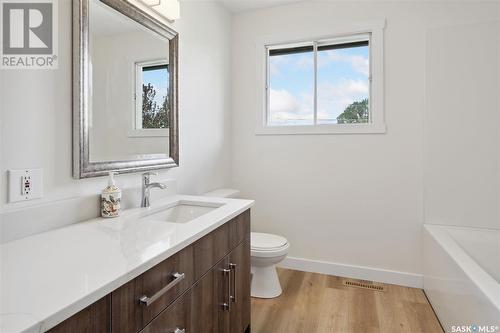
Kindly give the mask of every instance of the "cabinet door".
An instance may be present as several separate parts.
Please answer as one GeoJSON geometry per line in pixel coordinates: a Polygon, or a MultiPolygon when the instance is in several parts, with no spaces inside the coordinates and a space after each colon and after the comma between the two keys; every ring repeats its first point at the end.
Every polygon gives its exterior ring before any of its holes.
{"type": "Polygon", "coordinates": [[[204,275],[193,287],[191,291],[191,310],[190,312],[191,332],[196,333],[218,333],[218,322],[217,318],[218,314],[217,300],[214,288],[216,269],[212,269],[204,275]]]}
{"type": "Polygon", "coordinates": [[[230,305],[231,307],[230,298],[230,287],[231,279],[228,261],[228,257],[226,257],[218,263],[213,269],[214,279],[213,288],[216,304],[216,310],[217,310],[215,318],[216,332],[219,333],[230,333],[230,305]]]}
{"type": "Polygon", "coordinates": [[[230,320],[230,333],[243,333],[250,324],[251,303],[250,294],[250,242],[245,240],[229,254],[229,267],[231,271],[231,280],[230,297],[231,301],[230,320]]]}

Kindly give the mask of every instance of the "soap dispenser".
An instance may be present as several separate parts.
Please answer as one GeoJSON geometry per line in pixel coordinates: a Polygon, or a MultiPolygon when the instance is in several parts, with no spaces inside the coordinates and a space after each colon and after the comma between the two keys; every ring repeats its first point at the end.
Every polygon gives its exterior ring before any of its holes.
{"type": "Polygon", "coordinates": [[[101,217],[115,217],[119,216],[120,209],[121,193],[121,189],[115,185],[114,176],[118,174],[117,172],[110,172],[109,175],[108,186],[102,191],[101,196],[101,217]]]}

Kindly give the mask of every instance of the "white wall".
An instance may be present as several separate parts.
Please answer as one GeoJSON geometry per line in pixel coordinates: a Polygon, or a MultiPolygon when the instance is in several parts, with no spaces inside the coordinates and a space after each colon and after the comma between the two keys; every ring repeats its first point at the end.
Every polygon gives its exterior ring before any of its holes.
{"type": "Polygon", "coordinates": [[[429,31],[427,41],[427,64],[425,130],[425,153],[424,157],[425,173],[425,220],[429,223],[479,227],[500,228],[500,105],[499,101],[500,83],[500,21],[486,21],[435,28],[429,31]]]}
{"type": "Polygon", "coordinates": [[[246,196],[257,200],[253,213],[253,230],[280,234],[288,238],[291,244],[290,256],[336,263],[366,266],[411,273],[420,273],[421,229],[424,218],[423,207],[423,119],[425,106],[427,31],[438,26],[452,26],[472,21],[487,20],[498,17],[498,5],[470,3],[382,2],[331,2],[307,2],[240,14],[233,18],[233,183],[246,196]],[[385,37],[385,110],[387,133],[376,135],[336,135],[258,136],[254,134],[256,114],[261,103],[256,97],[256,57],[255,42],[263,36],[296,31],[313,31],[322,27],[327,30],[335,23],[362,21],[387,18],[385,37]]]}
{"type": "MultiPolygon", "coordinates": [[[[104,178],[77,180],[72,179],[72,160],[71,51],[71,0],[61,0],[59,4],[59,70],[20,70],[0,71],[0,89],[2,96],[0,100],[1,129],[0,136],[0,207],[2,213],[14,212],[27,207],[36,207],[43,203],[82,196],[97,195],[107,183],[104,178]],[[34,168],[44,168],[44,199],[7,205],[7,169],[34,168]]],[[[177,178],[180,192],[189,193],[199,193],[227,185],[227,176],[230,172],[231,135],[230,128],[230,104],[230,30],[231,18],[228,12],[218,4],[204,3],[182,3],[182,18],[175,23],[174,27],[180,34],[179,51],[180,163],[181,167],[161,172],[161,178],[177,178]]],[[[137,174],[118,176],[118,182],[123,187],[139,186],[141,177],[137,174]]],[[[39,224],[51,224],[46,218],[34,215],[25,216],[15,224],[37,223],[37,231],[43,230],[39,224]]],[[[97,214],[98,203],[96,199],[95,210],[89,214],[97,214]]]]}

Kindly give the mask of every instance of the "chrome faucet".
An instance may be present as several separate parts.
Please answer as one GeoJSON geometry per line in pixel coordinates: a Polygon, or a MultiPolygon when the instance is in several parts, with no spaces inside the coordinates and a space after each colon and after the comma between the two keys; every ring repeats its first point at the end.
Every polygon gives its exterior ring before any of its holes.
{"type": "Polygon", "coordinates": [[[153,175],[157,175],[157,173],[147,172],[142,174],[142,194],[141,207],[149,207],[150,205],[150,189],[155,188],[165,189],[168,187],[164,184],[156,182],[154,183],[150,183],[150,176],[153,175]]]}

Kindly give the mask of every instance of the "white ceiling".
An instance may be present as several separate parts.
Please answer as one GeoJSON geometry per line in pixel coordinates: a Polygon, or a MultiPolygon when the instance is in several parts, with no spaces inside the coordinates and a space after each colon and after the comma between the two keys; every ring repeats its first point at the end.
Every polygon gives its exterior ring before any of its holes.
{"type": "MultiPolygon", "coordinates": [[[[252,10],[273,7],[300,2],[314,1],[319,2],[350,2],[374,2],[374,3],[387,1],[396,3],[401,2],[455,2],[459,0],[178,0],[182,2],[185,1],[214,1],[222,3],[230,12],[237,13],[252,10]]],[[[459,1],[472,3],[491,2],[500,1],[498,0],[461,0],[459,1]]]]}
{"type": "Polygon", "coordinates": [[[302,1],[309,1],[307,0],[178,0],[181,2],[218,2],[225,6],[230,12],[237,13],[252,10],[272,7],[294,3],[302,1]]]}

